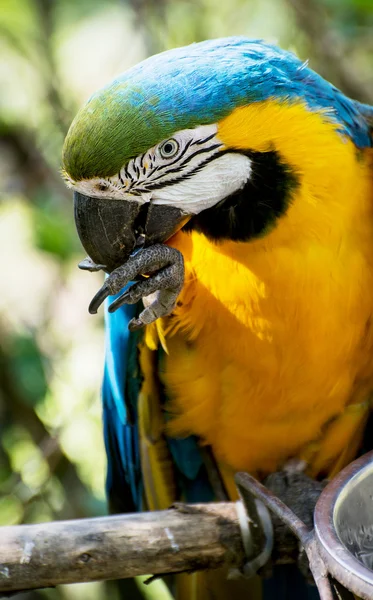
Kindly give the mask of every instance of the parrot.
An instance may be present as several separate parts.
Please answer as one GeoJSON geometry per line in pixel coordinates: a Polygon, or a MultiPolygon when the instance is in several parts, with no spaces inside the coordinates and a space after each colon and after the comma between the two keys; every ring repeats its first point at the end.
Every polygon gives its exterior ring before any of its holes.
{"type": "MultiPolygon", "coordinates": [[[[92,314],[105,302],[106,354],[102,394],[104,436],[108,461],[107,492],[112,513],[166,509],[176,501],[205,502],[227,498],[237,500],[234,473],[246,471],[262,480],[295,459],[313,479],[331,478],[359,454],[370,413],[373,384],[373,140],[372,135],[373,108],[349,98],[292,53],[267,42],[238,36],[204,41],[163,52],[138,63],[91,96],[74,119],[65,139],[62,156],[62,175],[74,195],[75,226],[88,257],[81,268],[106,272],[105,282],[90,304],[92,314]],[[211,464],[222,486],[218,489],[211,474],[211,464]]],[[[295,568],[267,583],[260,578],[227,580],[224,570],[178,575],[172,590],[178,600],[216,600],[226,598],[317,598],[317,592],[305,584],[295,568]]]]}

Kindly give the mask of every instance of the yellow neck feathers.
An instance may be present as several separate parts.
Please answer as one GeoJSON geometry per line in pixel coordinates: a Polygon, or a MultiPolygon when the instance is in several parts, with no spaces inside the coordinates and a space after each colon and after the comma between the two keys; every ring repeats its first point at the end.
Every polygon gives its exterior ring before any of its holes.
{"type": "Polygon", "coordinates": [[[342,136],[337,132],[337,125],[328,120],[327,115],[311,112],[300,104],[288,105],[269,101],[237,109],[219,124],[219,136],[227,146],[239,149],[250,149],[263,152],[276,149],[285,163],[290,166],[299,177],[301,184],[293,204],[283,222],[279,223],[272,239],[266,239],[266,243],[278,244],[284,242],[293,243],[306,236],[325,236],[345,234],[351,226],[351,219],[361,219],[363,213],[369,213],[372,195],[372,171],[368,163],[369,157],[368,153],[358,151],[350,139],[342,136]]]}

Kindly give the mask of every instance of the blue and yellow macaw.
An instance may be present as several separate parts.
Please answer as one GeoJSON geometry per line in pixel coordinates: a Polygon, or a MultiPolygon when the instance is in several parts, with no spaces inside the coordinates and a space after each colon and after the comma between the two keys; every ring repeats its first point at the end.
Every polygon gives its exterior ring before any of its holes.
{"type": "MultiPolygon", "coordinates": [[[[229,497],[237,496],[232,477],[236,471],[247,471],[260,477],[282,468],[291,459],[301,459],[312,478],[331,477],[357,455],[370,410],[373,387],[373,146],[370,125],[373,109],[349,99],[290,53],[263,42],[234,37],[203,42],[156,55],[135,66],[94,95],[78,113],[67,136],[63,153],[64,175],[75,196],[75,216],[81,240],[95,266],[110,273],[90,310],[95,311],[104,297],[110,296],[106,308],[106,363],[103,389],[105,442],[108,455],[107,488],[113,511],[167,509],[175,500],[208,501],[214,498],[203,453],[209,448],[229,497]],[[138,278],[133,287],[121,292],[122,287],[138,278]]],[[[215,572],[183,577],[176,593],[179,600],[260,597],[259,580],[232,582],[215,572]]],[[[293,581],[282,598],[302,598],[293,581]]]]}

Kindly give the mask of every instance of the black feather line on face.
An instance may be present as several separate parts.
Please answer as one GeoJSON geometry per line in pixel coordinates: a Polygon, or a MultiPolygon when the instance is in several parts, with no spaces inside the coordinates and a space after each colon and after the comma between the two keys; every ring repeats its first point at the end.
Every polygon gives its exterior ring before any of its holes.
{"type": "MultiPolygon", "coordinates": [[[[200,166],[204,165],[218,156],[218,152],[202,162],[196,167],[187,173],[183,174],[182,170],[195,156],[217,150],[222,144],[216,144],[212,146],[198,150],[189,156],[174,169],[169,169],[165,172],[160,174],[156,177],[152,178],[152,180],[148,182],[141,182],[146,184],[146,188],[150,191],[156,189],[160,189],[176,183],[182,180],[190,177],[190,175],[196,173],[199,169],[200,166]],[[170,174],[178,174],[179,176],[167,181],[160,183],[154,183],[170,174]]],[[[156,170],[160,171],[179,161],[173,161],[175,162],[162,166],[158,166],[156,170]]],[[[150,176],[156,171],[154,171],[148,175],[150,176]]]]}
{"type": "MultiPolygon", "coordinates": [[[[190,147],[194,145],[200,145],[207,142],[215,137],[215,133],[202,140],[195,142],[193,140],[189,140],[181,152],[173,161],[160,165],[154,166],[155,156],[150,156],[150,168],[148,173],[144,165],[144,161],[146,154],[141,155],[140,160],[140,167],[142,171],[142,176],[147,175],[148,179],[152,177],[157,172],[161,173],[156,177],[154,177],[148,184],[146,181],[142,182],[143,186],[146,186],[147,190],[156,189],[164,186],[152,186],[152,183],[162,178],[169,173],[181,173],[182,179],[183,177],[181,171],[195,156],[212,151],[219,148],[221,144],[214,144],[206,148],[202,148],[197,150],[180,163],[190,147]],[[169,169],[175,164],[179,165],[174,169],[169,169]]],[[[123,169],[125,177],[135,184],[137,188],[136,182],[129,173],[129,162],[123,169]]],[[[138,180],[140,177],[140,170],[136,163],[133,166],[138,180]]],[[[119,180],[123,183],[120,171],[119,173],[119,180]]]]}
{"type": "Polygon", "coordinates": [[[210,239],[217,242],[225,240],[240,241],[248,241],[267,234],[275,225],[277,221],[286,211],[292,199],[294,192],[299,185],[299,177],[289,166],[282,161],[279,153],[275,150],[264,152],[226,150],[211,158],[215,159],[225,153],[232,153],[237,152],[246,156],[251,160],[251,173],[249,179],[243,188],[221,201],[216,205],[207,209],[196,215],[184,226],[183,231],[197,230],[210,239]]]}
{"type": "Polygon", "coordinates": [[[225,153],[226,152],[221,152],[207,158],[200,163],[194,168],[190,171],[186,173],[180,172],[179,168],[175,169],[170,169],[167,173],[167,175],[171,174],[175,174],[175,177],[166,181],[162,181],[158,183],[152,183],[160,178],[153,178],[152,182],[144,183],[143,188],[145,187],[147,192],[172,186],[185,180],[193,178],[192,176],[201,171],[205,165],[225,153]]]}
{"type": "Polygon", "coordinates": [[[215,137],[216,135],[216,133],[214,133],[205,138],[204,139],[191,141],[191,145],[201,145],[209,141],[215,137]]]}

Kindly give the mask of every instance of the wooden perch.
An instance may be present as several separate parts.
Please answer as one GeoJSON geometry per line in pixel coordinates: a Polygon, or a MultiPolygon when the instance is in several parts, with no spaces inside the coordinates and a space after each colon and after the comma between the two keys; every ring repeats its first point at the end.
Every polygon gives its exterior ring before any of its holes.
{"type": "Polygon", "coordinates": [[[169,510],[98,518],[5,527],[0,528],[0,592],[9,592],[53,586],[63,584],[132,577],[147,574],[159,574],[217,568],[225,564],[240,566],[245,560],[235,503],[213,503],[200,505],[178,505],[169,510]]]}

